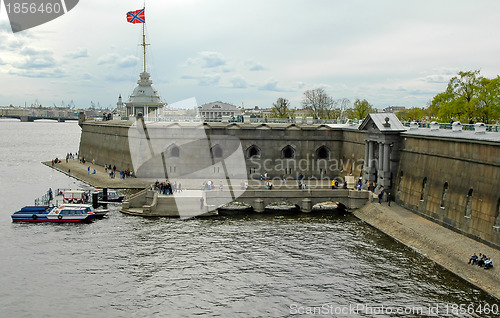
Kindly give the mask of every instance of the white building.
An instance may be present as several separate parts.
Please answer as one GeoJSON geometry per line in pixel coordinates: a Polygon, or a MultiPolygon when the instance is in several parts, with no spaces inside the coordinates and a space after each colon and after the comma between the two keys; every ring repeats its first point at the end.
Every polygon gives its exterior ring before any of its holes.
{"type": "Polygon", "coordinates": [[[139,113],[143,114],[145,120],[157,118],[159,114],[159,110],[166,104],[161,99],[157,91],[153,88],[152,84],[152,80],[150,80],[150,74],[147,72],[142,72],[138,81],[138,86],[134,89],[127,102],[125,102],[126,108],[126,116],[130,118],[135,116],[139,113]]]}
{"type": "Polygon", "coordinates": [[[217,102],[208,103],[198,107],[200,117],[204,119],[220,119],[224,116],[236,117],[242,115],[241,109],[233,105],[221,102],[222,101],[215,101],[217,102]]]}

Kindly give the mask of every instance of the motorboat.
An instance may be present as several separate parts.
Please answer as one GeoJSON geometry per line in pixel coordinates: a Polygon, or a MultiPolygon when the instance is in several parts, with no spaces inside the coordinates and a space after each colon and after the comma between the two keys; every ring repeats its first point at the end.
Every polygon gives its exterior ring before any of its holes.
{"type": "Polygon", "coordinates": [[[112,190],[108,189],[107,192],[107,198],[108,199],[104,200],[104,193],[103,189],[99,189],[94,192],[98,194],[98,199],[99,201],[114,202],[122,202],[125,196],[123,195],[118,194],[115,190],[112,190]]]}
{"type": "Polygon", "coordinates": [[[91,205],[83,204],[65,204],[58,206],[26,206],[15,212],[11,216],[13,222],[53,222],[58,223],[91,222],[96,216],[91,205]]]}

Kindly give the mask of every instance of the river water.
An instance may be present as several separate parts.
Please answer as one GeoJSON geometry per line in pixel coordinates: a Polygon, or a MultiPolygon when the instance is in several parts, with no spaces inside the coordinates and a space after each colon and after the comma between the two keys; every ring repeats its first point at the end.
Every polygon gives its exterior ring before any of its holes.
{"type": "Polygon", "coordinates": [[[499,317],[493,313],[485,313],[484,308],[499,309],[494,299],[410,249],[352,216],[285,216],[218,217],[182,220],[165,218],[144,218],[123,215],[113,206],[108,218],[88,224],[12,224],[10,217],[11,213],[44,194],[48,188],[89,188],[84,184],[39,163],[79,150],[80,127],[75,123],[60,123],[45,121],[26,123],[10,120],[0,120],[0,208],[0,317],[294,317],[298,316],[363,317],[499,317]]]}

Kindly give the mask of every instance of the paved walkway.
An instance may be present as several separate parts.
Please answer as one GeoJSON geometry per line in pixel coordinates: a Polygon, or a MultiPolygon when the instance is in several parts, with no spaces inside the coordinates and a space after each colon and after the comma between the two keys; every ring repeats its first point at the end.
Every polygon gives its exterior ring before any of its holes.
{"type": "Polygon", "coordinates": [[[394,203],[389,207],[386,202],[382,204],[375,202],[366,204],[363,208],[354,211],[354,215],[406,245],[411,247],[452,272],[494,296],[500,300],[500,251],[494,248],[474,240],[444,227],[418,215],[394,203]],[[467,264],[470,257],[474,253],[484,253],[494,261],[494,267],[488,270],[467,264]]]}
{"type": "MultiPolygon", "coordinates": [[[[89,184],[94,187],[99,188],[126,189],[142,189],[156,182],[155,178],[146,179],[133,177],[121,179],[118,171],[115,178],[110,178],[103,166],[87,162],[83,164],[76,160],[64,160],[60,163],[52,165],[51,161],[42,163],[57,170],[89,184]],[[96,174],[88,173],[89,166],[91,172],[96,169],[96,174]]],[[[203,183],[208,180],[196,179],[191,179],[173,178],[169,181],[173,182],[176,181],[181,183],[184,189],[200,190],[203,183]]],[[[296,180],[289,179],[285,185],[279,180],[273,180],[273,189],[298,189],[296,180]]],[[[331,188],[330,181],[326,180],[312,180],[307,182],[307,188],[331,188]]],[[[252,188],[265,189],[265,182],[260,180],[249,180],[249,186],[252,188]]],[[[225,184],[226,180],[216,179],[212,179],[216,187],[221,183],[225,184]]],[[[232,186],[238,189],[239,184],[232,186]]],[[[165,181],[163,178],[158,181],[165,181]]]]}

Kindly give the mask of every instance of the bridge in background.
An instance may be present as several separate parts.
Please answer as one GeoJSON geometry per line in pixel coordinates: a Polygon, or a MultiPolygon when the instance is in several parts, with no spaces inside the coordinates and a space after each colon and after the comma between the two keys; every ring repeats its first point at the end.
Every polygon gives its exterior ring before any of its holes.
{"type": "Polygon", "coordinates": [[[31,122],[42,119],[54,120],[59,122],[72,121],[79,121],[79,113],[83,112],[87,118],[102,118],[104,114],[109,113],[109,110],[81,109],[72,109],[56,107],[53,108],[37,107],[24,108],[20,107],[0,107],[0,118],[11,118],[18,119],[22,122],[31,122]]]}
{"type": "Polygon", "coordinates": [[[75,110],[60,108],[19,108],[10,107],[6,108],[0,108],[0,118],[13,118],[21,120],[21,122],[32,122],[36,120],[43,119],[55,120],[60,122],[64,122],[69,120],[73,120],[77,121],[78,119],[79,110],[75,110]]]}

